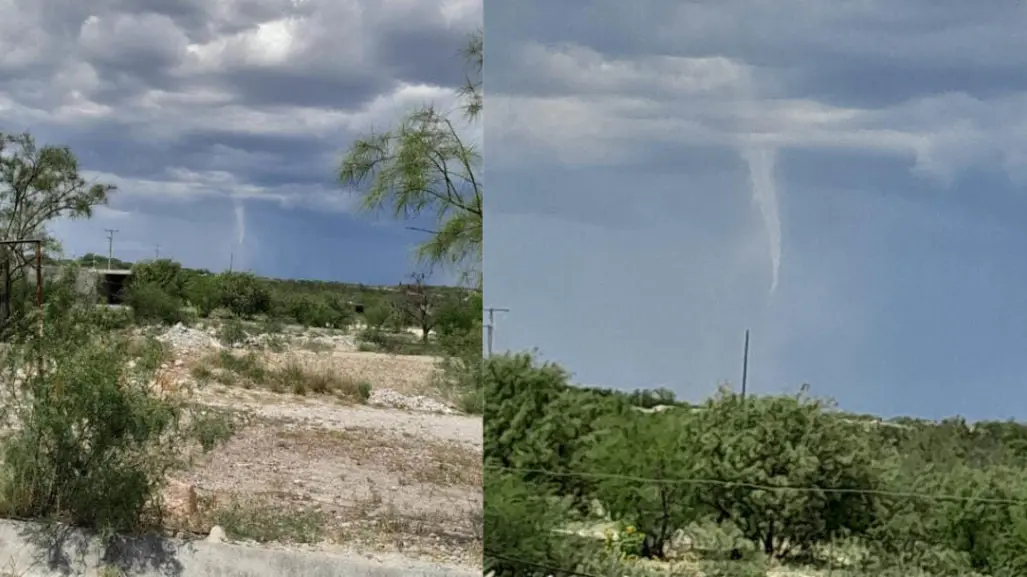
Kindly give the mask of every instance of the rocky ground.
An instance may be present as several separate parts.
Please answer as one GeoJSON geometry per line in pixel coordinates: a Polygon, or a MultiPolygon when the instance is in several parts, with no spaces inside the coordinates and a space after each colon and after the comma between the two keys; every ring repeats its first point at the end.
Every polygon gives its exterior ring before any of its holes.
{"type": "Polygon", "coordinates": [[[224,443],[205,455],[192,447],[192,466],[175,474],[167,490],[168,525],[186,534],[203,534],[224,529],[226,539],[259,541],[274,546],[344,550],[375,556],[395,555],[480,568],[482,492],[482,418],[458,414],[432,387],[438,359],[425,356],[400,356],[358,351],[353,338],[345,334],[294,329],[282,335],[259,335],[228,347],[217,340],[217,329],[176,326],[157,336],[171,353],[161,370],[160,385],[184,392],[192,404],[222,417],[233,432],[224,443]],[[371,389],[366,399],[354,399],[351,394],[294,394],[287,377],[305,379],[306,371],[322,382],[366,384],[371,389]],[[279,389],[262,386],[262,374],[277,371],[279,389]],[[224,354],[246,361],[227,363],[224,354]]]}

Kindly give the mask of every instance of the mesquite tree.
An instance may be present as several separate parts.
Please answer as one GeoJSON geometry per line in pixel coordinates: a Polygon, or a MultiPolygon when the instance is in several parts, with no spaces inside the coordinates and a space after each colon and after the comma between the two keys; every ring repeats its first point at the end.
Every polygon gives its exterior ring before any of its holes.
{"type": "MultiPolygon", "coordinates": [[[[16,134],[0,133],[0,234],[4,240],[40,239],[50,247],[56,247],[56,241],[46,233],[46,225],[57,218],[90,218],[94,207],[105,203],[114,186],[87,182],[80,174],[77,158],[67,146],[37,146],[33,137],[28,133],[16,134]]],[[[31,245],[0,246],[0,281],[2,293],[2,304],[0,308],[0,326],[6,327],[11,315],[11,297],[15,283],[23,277],[27,266],[32,262],[31,245]]]]}

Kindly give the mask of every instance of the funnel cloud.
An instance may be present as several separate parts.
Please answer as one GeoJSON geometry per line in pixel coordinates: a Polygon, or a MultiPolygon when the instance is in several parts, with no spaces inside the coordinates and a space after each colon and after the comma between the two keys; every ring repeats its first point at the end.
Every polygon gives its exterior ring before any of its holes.
{"type": "Polygon", "coordinates": [[[235,225],[237,241],[237,245],[242,246],[245,240],[246,231],[245,222],[245,207],[243,203],[240,199],[234,199],[233,201],[235,218],[235,225]]]}
{"type": "Polygon", "coordinates": [[[782,253],[781,224],[774,171],[776,160],[776,151],[767,147],[748,147],[742,150],[742,155],[748,166],[753,198],[759,209],[767,232],[770,255],[772,278],[770,292],[772,295],[777,287],[779,279],[779,272],[782,253]]]}

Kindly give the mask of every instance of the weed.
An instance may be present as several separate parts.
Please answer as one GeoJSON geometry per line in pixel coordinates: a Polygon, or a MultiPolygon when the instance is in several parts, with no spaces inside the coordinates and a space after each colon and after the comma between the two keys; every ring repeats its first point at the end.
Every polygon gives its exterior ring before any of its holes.
{"type": "Polygon", "coordinates": [[[246,340],[249,335],[241,321],[235,318],[230,318],[223,322],[218,333],[220,341],[227,346],[232,346],[241,343],[246,340]]]}
{"type": "Polygon", "coordinates": [[[218,354],[218,365],[226,371],[239,375],[239,376],[258,383],[264,381],[267,376],[267,370],[258,355],[252,352],[242,355],[233,354],[231,351],[223,350],[218,354]]]}
{"type": "Polygon", "coordinates": [[[169,361],[173,355],[171,348],[167,343],[162,342],[151,336],[140,339],[131,339],[126,342],[124,352],[130,357],[135,359],[137,368],[142,371],[151,372],[157,370],[163,364],[169,361]]]}
{"type": "Polygon", "coordinates": [[[189,430],[190,436],[200,442],[205,453],[212,450],[219,444],[225,444],[236,432],[236,422],[230,413],[211,409],[206,409],[194,415],[189,430]]]}
{"type": "Polygon", "coordinates": [[[246,503],[236,501],[228,506],[214,511],[212,515],[213,522],[223,527],[229,536],[239,539],[248,539],[263,543],[270,542],[314,543],[323,540],[328,516],[323,512],[314,508],[295,509],[291,510],[254,502],[246,503]]]}
{"type": "Polygon", "coordinates": [[[192,367],[190,372],[195,380],[201,383],[206,383],[214,379],[214,373],[208,365],[204,364],[199,364],[192,367]]]}
{"type": "Polygon", "coordinates": [[[300,345],[302,349],[316,353],[327,352],[334,349],[333,345],[324,341],[315,339],[308,339],[303,341],[300,345]]]}

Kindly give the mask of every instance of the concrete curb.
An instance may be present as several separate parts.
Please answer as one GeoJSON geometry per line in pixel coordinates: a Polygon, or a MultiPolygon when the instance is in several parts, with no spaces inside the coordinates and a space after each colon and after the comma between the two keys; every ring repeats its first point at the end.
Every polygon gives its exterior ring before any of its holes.
{"type": "Polygon", "coordinates": [[[0,577],[65,577],[70,576],[107,577],[108,573],[100,573],[106,567],[118,568],[125,577],[284,577],[291,576],[314,577],[472,577],[482,573],[466,569],[415,563],[376,563],[362,557],[325,553],[286,551],[224,543],[189,541],[156,537],[116,537],[106,551],[101,545],[99,539],[80,530],[59,527],[54,528],[35,523],[0,520],[0,577]]]}

